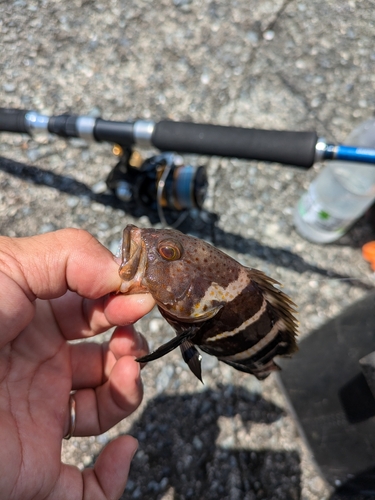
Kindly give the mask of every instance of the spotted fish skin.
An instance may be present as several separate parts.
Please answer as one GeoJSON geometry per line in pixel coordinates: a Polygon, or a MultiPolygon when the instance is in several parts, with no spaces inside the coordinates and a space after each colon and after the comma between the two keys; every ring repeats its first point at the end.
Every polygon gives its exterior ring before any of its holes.
{"type": "Polygon", "coordinates": [[[228,255],[206,242],[171,229],[141,229],[129,224],[124,230],[122,260],[119,272],[123,282],[120,290],[124,293],[150,292],[154,298],[162,315],[176,331],[177,337],[139,361],[146,362],[160,357],[180,345],[183,357],[195,375],[201,379],[200,356],[196,347],[241,371],[253,374],[259,379],[263,379],[278,368],[273,358],[280,355],[289,355],[297,350],[296,340],[297,323],[294,316],[294,304],[288,296],[275,287],[278,283],[260,271],[243,266],[228,255]]]}

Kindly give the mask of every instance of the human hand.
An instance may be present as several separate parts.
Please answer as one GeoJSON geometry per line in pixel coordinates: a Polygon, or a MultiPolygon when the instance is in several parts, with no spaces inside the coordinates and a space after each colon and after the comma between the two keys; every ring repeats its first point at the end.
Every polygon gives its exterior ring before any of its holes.
{"type": "Polygon", "coordinates": [[[137,448],[137,441],[129,436],[122,436],[110,443],[99,456],[93,468],[82,471],[77,468],[61,463],[61,440],[69,431],[70,419],[69,396],[71,390],[75,390],[76,420],[74,435],[83,436],[101,434],[133,412],[141,404],[142,388],[139,363],[134,360],[148,352],[146,341],[130,325],[152,309],[154,302],[149,294],[127,296],[110,294],[120,288],[118,268],[111,253],[84,231],[68,229],[29,238],[15,239],[0,237],[0,499],[14,500],[41,499],[49,500],[116,499],[120,497],[125,486],[131,459],[137,448]],[[92,336],[107,330],[114,325],[128,325],[117,328],[108,344],[89,343],[68,344],[67,340],[80,339],[92,336]]]}

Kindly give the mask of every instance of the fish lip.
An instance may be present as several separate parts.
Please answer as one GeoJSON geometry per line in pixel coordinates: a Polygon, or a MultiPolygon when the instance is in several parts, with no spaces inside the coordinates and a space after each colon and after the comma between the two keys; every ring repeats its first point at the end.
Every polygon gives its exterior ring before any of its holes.
{"type": "Polygon", "coordinates": [[[147,254],[145,246],[141,236],[141,230],[137,227],[133,225],[127,225],[123,232],[122,253],[122,261],[119,270],[119,275],[123,281],[120,287],[120,292],[129,294],[132,293],[145,293],[149,291],[141,284],[147,267],[147,254]]]}

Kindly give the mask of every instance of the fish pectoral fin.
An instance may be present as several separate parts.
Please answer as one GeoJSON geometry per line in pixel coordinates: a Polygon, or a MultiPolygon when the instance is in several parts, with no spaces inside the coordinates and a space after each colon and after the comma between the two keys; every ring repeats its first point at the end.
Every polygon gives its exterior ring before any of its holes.
{"type": "Polygon", "coordinates": [[[195,321],[200,321],[207,320],[212,318],[222,309],[223,305],[224,304],[220,304],[220,305],[214,307],[208,308],[205,311],[191,314],[191,318],[195,321]]]}
{"type": "Polygon", "coordinates": [[[197,331],[198,327],[194,325],[190,328],[186,330],[161,346],[153,352],[145,356],[144,356],[135,360],[141,363],[144,363],[158,359],[166,354],[170,352],[179,346],[185,341],[191,338],[197,331]]]}
{"type": "Polygon", "coordinates": [[[188,364],[189,368],[196,377],[203,383],[202,377],[201,366],[201,361],[202,357],[198,351],[195,347],[190,341],[186,340],[180,346],[181,351],[184,361],[188,364]]]}

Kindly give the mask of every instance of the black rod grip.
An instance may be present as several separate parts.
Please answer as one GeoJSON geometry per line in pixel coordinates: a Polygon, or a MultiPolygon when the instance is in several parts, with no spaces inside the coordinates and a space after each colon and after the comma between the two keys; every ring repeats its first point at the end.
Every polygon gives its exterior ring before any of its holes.
{"type": "Polygon", "coordinates": [[[21,133],[28,133],[29,131],[25,122],[25,115],[29,112],[28,110],[14,109],[4,108],[0,108],[0,131],[14,132],[21,133]]]}
{"type": "Polygon", "coordinates": [[[209,124],[198,124],[186,122],[176,122],[165,120],[156,124],[151,141],[154,146],[162,151],[172,151],[207,155],[211,155],[276,162],[289,165],[293,165],[309,169],[315,161],[315,148],[318,138],[316,132],[301,132],[265,130],[213,125],[209,124]]]}

